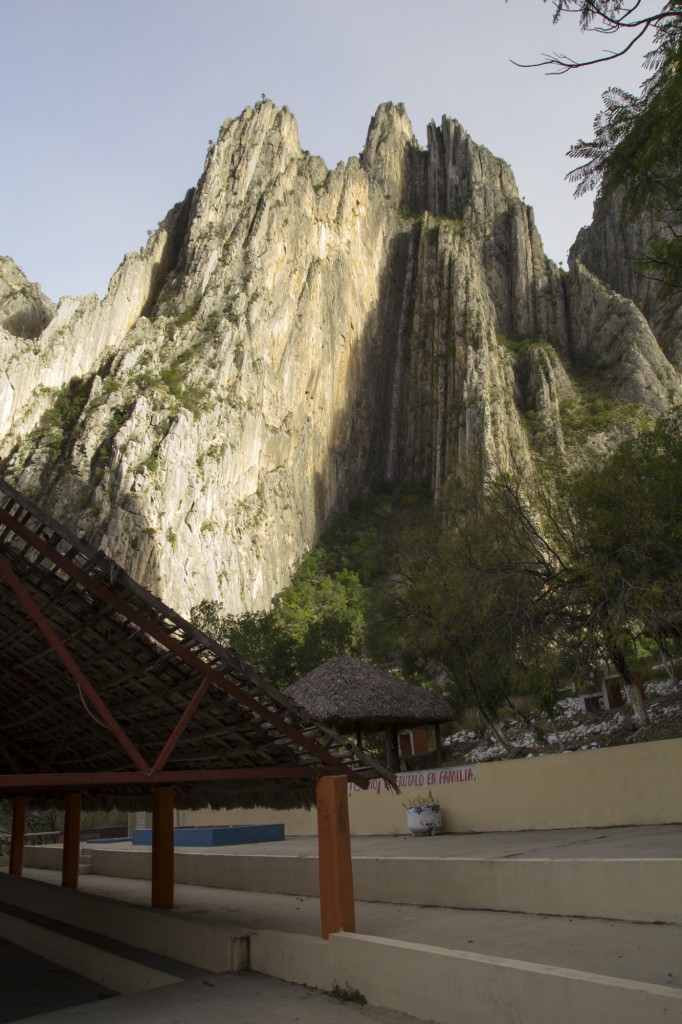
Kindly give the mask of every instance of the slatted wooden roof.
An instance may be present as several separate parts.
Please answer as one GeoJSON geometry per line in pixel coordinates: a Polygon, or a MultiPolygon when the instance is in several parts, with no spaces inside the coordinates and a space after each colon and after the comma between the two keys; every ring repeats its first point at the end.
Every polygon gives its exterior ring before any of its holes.
{"type": "Polygon", "coordinates": [[[220,646],[141,587],[112,560],[86,545],[0,478],[0,796],[28,793],[44,798],[81,788],[95,803],[131,807],[147,807],[152,785],[175,785],[177,806],[306,806],[311,802],[315,778],[325,774],[343,774],[363,789],[374,776],[393,780],[387,770],[343,737],[313,719],[239,657],[234,650],[220,646]]]}

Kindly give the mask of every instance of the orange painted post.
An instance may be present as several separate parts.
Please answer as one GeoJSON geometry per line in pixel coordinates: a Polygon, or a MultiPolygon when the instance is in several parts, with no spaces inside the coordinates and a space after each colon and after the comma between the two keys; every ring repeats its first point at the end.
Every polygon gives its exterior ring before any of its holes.
{"type": "Polygon", "coordinates": [[[19,876],[22,874],[27,802],[27,796],[20,795],[14,797],[13,806],[12,831],[11,835],[9,869],[9,873],[19,876]]]}
{"type": "Polygon", "coordinates": [[[173,818],[174,788],[167,785],[154,788],[153,795],[152,845],[152,906],[158,908],[172,908],[174,903],[174,849],[173,818]]]}
{"type": "Polygon", "coordinates": [[[66,793],[62,867],[62,886],[74,889],[78,888],[80,845],[81,792],[66,793]]]}
{"type": "Polygon", "coordinates": [[[320,890],[321,934],[326,939],[332,933],[340,931],[355,932],[355,919],[347,784],[345,776],[325,776],[318,779],[316,785],[320,890]]]}

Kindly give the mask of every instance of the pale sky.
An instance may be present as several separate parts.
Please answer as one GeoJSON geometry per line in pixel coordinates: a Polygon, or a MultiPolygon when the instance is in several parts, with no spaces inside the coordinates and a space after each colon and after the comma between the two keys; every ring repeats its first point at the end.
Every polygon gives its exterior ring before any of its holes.
{"type": "Polygon", "coordinates": [[[146,244],[147,233],[199,178],[209,139],[215,139],[223,119],[234,117],[264,94],[280,106],[287,105],[297,118],[301,144],[333,166],[362,150],[371,115],[382,101],[404,102],[418,139],[425,144],[427,123],[447,115],[460,121],[472,138],[512,164],[521,194],[532,207],[549,257],[563,262],[579,228],[591,219],[592,199],[575,201],[564,174],[575,164],[564,153],[579,136],[590,137],[603,90],[614,83],[636,92],[643,77],[641,53],[602,66],[553,77],[512,66],[510,59],[530,62],[549,49],[590,57],[618,40],[579,33],[576,20],[565,16],[558,27],[552,26],[552,7],[536,0],[303,0],[0,0],[0,88],[3,142],[0,163],[0,252],[12,257],[51,298],[94,291],[102,295],[125,253],[146,244]]]}

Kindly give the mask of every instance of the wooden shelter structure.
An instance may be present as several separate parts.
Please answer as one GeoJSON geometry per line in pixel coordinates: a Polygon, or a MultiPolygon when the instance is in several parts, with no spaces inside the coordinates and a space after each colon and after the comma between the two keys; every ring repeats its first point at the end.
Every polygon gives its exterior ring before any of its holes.
{"type": "Polygon", "coordinates": [[[349,657],[337,657],[326,662],[287,688],[286,695],[294,700],[314,718],[347,735],[355,735],[358,747],[362,747],[362,733],[380,731],[386,733],[386,757],[389,768],[395,771],[399,765],[398,730],[416,726],[435,725],[438,760],[440,764],[440,724],[454,719],[454,711],[445,700],[383,669],[375,667],[360,659],[349,657]]]}
{"type": "Polygon", "coordinates": [[[289,807],[318,805],[322,933],[354,929],[347,782],[366,788],[371,778],[382,776],[395,785],[389,772],[334,730],[318,722],[242,660],[235,650],[220,646],[144,589],[103,553],[89,547],[0,478],[0,796],[14,801],[9,871],[21,875],[27,799],[48,803],[65,802],[63,885],[77,887],[81,798],[91,806],[153,809],[152,870],[152,906],[173,906],[173,807],[289,807]]]}

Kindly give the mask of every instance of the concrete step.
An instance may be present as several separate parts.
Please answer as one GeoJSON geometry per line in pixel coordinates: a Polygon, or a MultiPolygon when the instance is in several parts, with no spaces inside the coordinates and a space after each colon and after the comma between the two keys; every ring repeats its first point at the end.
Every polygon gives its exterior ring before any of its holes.
{"type": "MultiPolygon", "coordinates": [[[[136,949],[164,957],[171,961],[212,972],[239,971],[248,968],[250,928],[233,927],[228,923],[210,923],[177,915],[173,911],[157,910],[148,906],[149,891],[140,893],[138,904],[119,901],[114,890],[110,899],[107,893],[76,891],[60,886],[61,874],[53,871],[40,871],[51,884],[28,877],[14,877],[0,872],[0,903],[6,904],[18,917],[19,913],[44,915],[63,929],[71,929],[75,941],[80,941],[76,931],[95,932],[104,940],[128,944],[133,937],[136,949]]],[[[19,945],[23,943],[0,927],[0,934],[19,945]]],[[[4,922],[17,933],[23,929],[19,925],[4,922]]],[[[25,917],[26,930],[30,930],[32,923],[29,915],[25,917]]],[[[50,957],[46,951],[43,956],[50,957]]]]}
{"type": "MultiPolygon", "coordinates": [[[[682,857],[555,857],[491,858],[427,855],[434,846],[424,847],[424,855],[386,857],[353,855],[354,892],[359,900],[569,916],[585,916],[632,921],[682,923],[682,900],[670,900],[670,892],[682,892],[682,857]]],[[[175,854],[175,879],[178,884],[308,896],[319,894],[319,873],[317,856],[260,854],[257,850],[222,855],[194,850],[175,854]]],[[[92,851],[92,874],[135,879],[151,879],[151,854],[135,849],[110,849],[92,851]]],[[[53,866],[41,859],[35,866],[53,866]]]]}
{"type": "Polygon", "coordinates": [[[132,993],[176,983],[201,972],[171,960],[104,937],[93,931],[71,926],[29,911],[0,902],[0,932],[5,939],[107,988],[118,993],[132,993]]]}
{"type": "Polygon", "coordinates": [[[252,938],[252,968],[279,978],[329,991],[349,990],[360,994],[371,1004],[406,1013],[423,1021],[451,1024],[454,1019],[471,1024],[509,1024],[510,1020],[531,1024],[574,1024],[578,1021],[598,1021],[602,1024],[665,1024],[682,1018],[682,989],[476,953],[363,934],[335,933],[326,941],[306,935],[262,931],[252,938]]]}
{"type": "MultiPolygon", "coordinates": [[[[530,1024],[574,1024],[578,1020],[599,1020],[601,1024],[666,1024],[682,1015],[682,972],[678,955],[682,944],[682,926],[453,909],[378,902],[356,904],[357,933],[332,935],[328,941],[319,938],[319,900],[311,897],[178,885],[175,910],[161,913],[138,906],[149,896],[147,882],[93,875],[83,880],[83,892],[62,891],[58,872],[34,872],[46,880],[16,879],[12,891],[20,890],[70,916],[98,913],[111,931],[116,917],[105,906],[117,907],[121,920],[145,933],[147,913],[151,934],[194,948],[194,940],[210,934],[214,948],[227,933],[247,938],[247,962],[254,971],[328,991],[343,989],[358,991],[372,1004],[444,1024],[460,1019],[470,1024],[508,1024],[512,1020],[530,1024]]],[[[193,949],[199,963],[214,951],[205,947],[193,949]]]]}

